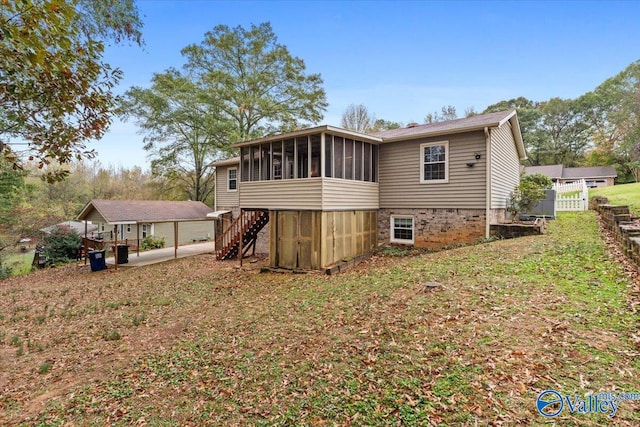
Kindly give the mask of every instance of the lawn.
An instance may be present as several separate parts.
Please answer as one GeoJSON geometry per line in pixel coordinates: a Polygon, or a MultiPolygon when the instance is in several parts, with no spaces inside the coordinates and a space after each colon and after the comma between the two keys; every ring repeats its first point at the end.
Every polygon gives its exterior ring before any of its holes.
{"type": "Polygon", "coordinates": [[[608,198],[611,204],[622,205],[628,205],[631,211],[636,215],[640,215],[640,183],[634,183],[632,184],[626,184],[590,189],[589,194],[590,197],[597,195],[603,196],[608,198]]]}
{"type": "Polygon", "coordinates": [[[32,271],[32,265],[34,257],[33,250],[28,253],[16,253],[5,255],[3,259],[3,265],[10,268],[12,275],[16,275],[15,276],[27,274],[32,271]]]}
{"type": "Polygon", "coordinates": [[[595,391],[640,392],[640,347],[638,303],[640,285],[607,250],[593,212],[565,213],[549,224],[548,235],[493,242],[436,253],[407,256],[378,255],[348,273],[335,276],[258,273],[253,263],[240,270],[235,262],[218,262],[206,255],[135,269],[90,273],[85,266],[66,266],[0,282],[0,408],[0,424],[79,425],[356,425],[361,426],[536,425],[553,422],[565,425],[640,425],[640,401],[621,402],[613,421],[605,414],[570,414],[567,408],[555,419],[547,420],[536,412],[536,396],[546,388],[581,396],[595,391]],[[425,287],[424,282],[438,282],[441,286],[425,287]]]}

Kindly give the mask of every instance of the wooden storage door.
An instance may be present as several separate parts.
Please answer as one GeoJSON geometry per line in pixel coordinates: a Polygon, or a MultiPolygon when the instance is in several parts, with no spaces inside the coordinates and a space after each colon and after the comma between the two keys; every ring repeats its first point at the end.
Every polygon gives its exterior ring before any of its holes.
{"type": "Polygon", "coordinates": [[[278,217],[276,239],[276,248],[277,254],[275,258],[276,266],[284,268],[293,269],[297,268],[304,269],[312,269],[320,267],[319,257],[320,255],[320,212],[312,211],[279,211],[277,217],[278,217]]]}

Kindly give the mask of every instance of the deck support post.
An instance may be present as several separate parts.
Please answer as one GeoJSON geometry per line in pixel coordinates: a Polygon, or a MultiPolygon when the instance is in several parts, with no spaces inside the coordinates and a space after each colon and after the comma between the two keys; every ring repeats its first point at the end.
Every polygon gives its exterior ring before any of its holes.
{"type": "Polygon", "coordinates": [[[114,252],[115,268],[117,271],[118,267],[118,238],[117,225],[114,225],[114,252]]]}
{"type": "Polygon", "coordinates": [[[174,220],[174,259],[177,259],[178,241],[178,222],[174,220]]]}
{"type": "Polygon", "coordinates": [[[83,248],[84,256],[84,264],[85,266],[87,265],[87,261],[88,253],[87,255],[88,249],[87,245],[88,223],[86,219],[84,220],[85,230],[83,242],[84,250],[83,248]]]}

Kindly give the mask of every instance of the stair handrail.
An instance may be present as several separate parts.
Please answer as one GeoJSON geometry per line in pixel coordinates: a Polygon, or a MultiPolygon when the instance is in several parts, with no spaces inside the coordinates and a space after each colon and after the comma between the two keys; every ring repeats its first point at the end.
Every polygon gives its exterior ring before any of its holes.
{"type": "Polygon", "coordinates": [[[215,241],[215,249],[217,258],[220,258],[220,254],[228,252],[234,246],[241,241],[243,246],[245,245],[244,238],[247,231],[258,219],[263,213],[263,211],[247,211],[243,210],[238,217],[236,217],[230,225],[215,241]]]}

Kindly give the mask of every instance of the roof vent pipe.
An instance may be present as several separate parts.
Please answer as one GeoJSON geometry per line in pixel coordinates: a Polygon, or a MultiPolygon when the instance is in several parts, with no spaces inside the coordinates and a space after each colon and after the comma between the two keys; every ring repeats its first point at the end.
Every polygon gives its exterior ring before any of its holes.
{"type": "Polygon", "coordinates": [[[408,123],[406,127],[409,128],[417,127],[418,125],[418,123],[416,122],[412,122],[408,123]]]}

